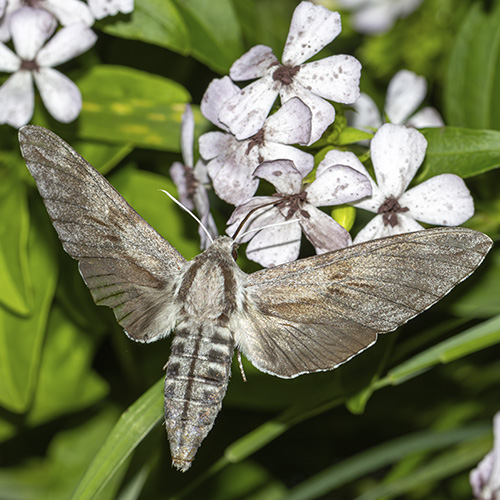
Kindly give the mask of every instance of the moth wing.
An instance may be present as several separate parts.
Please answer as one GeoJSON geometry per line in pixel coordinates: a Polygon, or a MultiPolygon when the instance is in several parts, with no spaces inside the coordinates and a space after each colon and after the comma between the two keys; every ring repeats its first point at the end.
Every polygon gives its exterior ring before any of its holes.
{"type": "Polygon", "coordinates": [[[175,315],[172,289],[186,260],[142,218],[132,208],[104,177],[57,135],[46,129],[36,126],[25,126],[18,132],[22,154],[29,170],[35,180],[50,217],[65,250],[70,256],[79,261],[80,272],[96,303],[111,307],[117,320],[131,338],[144,342],[149,342],[168,334],[174,325],[175,315]]]}
{"type": "Polygon", "coordinates": [[[255,367],[265,372],[287,378],[310,372],[333,369],[375,343],[378,334],[392,331],[435,303],[474,271],[482,261],[492,244],[491,239],[481,233],[466,228],[438,228],[371,241],[329,253],[260,271],[248,276],[245,301],[242,314],[238,319],[236,340],[240,349],[255,367]]]}

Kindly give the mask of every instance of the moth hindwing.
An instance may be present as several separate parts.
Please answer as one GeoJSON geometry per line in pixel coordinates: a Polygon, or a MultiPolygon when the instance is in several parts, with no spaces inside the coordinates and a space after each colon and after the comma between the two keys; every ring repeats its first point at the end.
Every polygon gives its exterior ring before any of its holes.
{"type": "Polygon", "coordinates": [[[236,345],[259,370],[284,378],[337,367],[374,343],[378,334],[392,331],[435,303],[477,268],[491,247],[492,241],[483,234],[466,228],[439,228],[380,239],[247,275],[237,265],[232,256],[234,242],[228,237],[220,237],[206,250],[189,263],[142,218],[135,212],[107,180],[57,135],[41,127],[25,126],[19,132],[21,150],[66,252],[79,262],[80,272],[97,304],[111,307],[119,324],[134,341],[151,342],[176,332],[166,370],[165,391],[165,418],[174,466],[184,472],[189,468],[199,446],[214,424],[228,385],[231,361],[236,345]]]}

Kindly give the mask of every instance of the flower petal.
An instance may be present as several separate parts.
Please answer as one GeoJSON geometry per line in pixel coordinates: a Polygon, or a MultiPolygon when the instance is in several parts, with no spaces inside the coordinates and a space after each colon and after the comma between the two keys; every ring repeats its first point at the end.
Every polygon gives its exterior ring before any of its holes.
{"type": "Polygon", "coordinates": [[[199,137],[199,148],[200,154],[204,160],[211,160],[218,156],[225,156],[238,147],[238,141],[230,134],[217,131],[212,132],[208,132],[199,137]]]}
{"type": "Polygon", "coordinates": [[[46,66],[50,67],[58,65],[76,57],[86,51],[94,45],[97,40],[97,36],[92,30],[82,23],[78,23],[64,27],[57,32],[54,36],[39,52],[36,59],[39,66],[46,66]]]}
{"type": "Polygon", "coordinates": [[[227,126],[237,139],[241,140],[250,137],[259,131],[262,127],[278,94],[278,90],[281,83],[273,80],[272,75],[269,74],[242,89],[239,93],[228,99],[222,106],[218,116],[219,120],[227,126]]]}
{"type": "Polygon", "coordinates": [[[295,81],[299,81],[303,86],[311,90],[311,92],[319,96],[339,103],[348,104],[352,104],[359,98],[360,94],[359,85],[361,73],[361,63],[355,58],[348,55],[336,55],[302,65],[299,71],[295,77],[295,81]]]}
{"type": "Polygon", "coordinates": [[[81,94],[76,84],[67,77],[58,71],[51,68],[39,68],[41,69],[33,74],[33,75],[43,102],[50,114],[59,121],[64,123],[68,123],[74,120],[80,112],[82,105],[82,99],[81,94]]]}
{"type": "Polygon", "coordinates": [[[341,20],[339,12],[333,12],[320,5],[315,5],[308,1],[302,1],[296,8],[292,17],[290,28],[283,52],[282,60],[283,64],[292,66],[300,64],[307,60],[336,38],[341,31],[341,20]]]}
{"type": "Polygon", "coordinates": [[[472,197],[463,180],[455,174],[442,174],[427,180],[404,193],[398,201],[401,206],[409,208],[408,215],[420,221],[431,224],[450,226],[460,225],[470,218],[474,213],[474,205],[472,197]]]}
{"type": "Polygon", "coordinates": [[[360,96],[352,106],[355,110],[346,112],[349,124],[353,127],[370,132],[372,128],[375,129],[379,128],[383,124],[381,114],[375,102],[371,97],[364,93],[361,93],[360,96]]]}
{"type": "Polygon", "coordinates": [[[386,196],[392,196],[399,198],[411,181],[424,159],[427,146],[427,142],[424,136],[416,130],[399,125],[384,124],[375,135],[371,142],[371,156],[377,181],[379,187],[386,196]]]}
{"type": "Polygon", "coordinates": [[[22,70],[15,73],[6,80],[0,88],[0,124],[6,123],[18,129],[29,122],[33,114],[34,106],[34,91],[31,73],[25,70],[22,70]]]}
{"type": "Polygon", "coordinates": [[[299,144],[304,145],[309,142],[311,133],[311,121],[312,115],[310,110],[298,97],[293,97],[287,101],[273,114],[266,119],[264,127],[266,140],[286,144],[299,144]]]}
{"type": "Polygon", "coordinates": [[[292,162],[288,160],[276,160],[274,161],[267,161],[260,164],[254,171],[254,175],[258,177],[266,180],[272,184],[278,193],[289,194],[299,193],[302,185],[302,174],[297,170],[292,162]]]}
{"type": "Polygon", "coordinates": [[[44,0],[44,8],[48,10],[53,16],[57,18],[62,25],[65,26],[76,23],[83,23],[87,26],[92,26],[94,22],[94,17],[91,12],[89,6],[85,3],[79,0],[44,0]]]}
{"type": "Polygon", "coordinates": [[[317,254],[319,254],[347,247],[351,244],[351,238],[349,232],[332,218],[312,205],[306,204],[303,209],[309,214],[309,218],[302,217],[300,223],[303,231],[307,238],[313,245],[317,254]]]}
{"type": "Polygon", "coordinates": [[[267,71],[271,66],[277,65],[280,63],[271,48],[264,45],[257,45],[252,48],[233,63],[229,73],[232,80],[237,81],[243,81],[258,78],[264,76],[267,71]]]}
{"type": "Polygon", "coordinates": [[[187,104],[181,120],[181,129],[180,133],[181,143],[181,151],[184,164],[188,166],[193,167],[194,161],[193,156],[194,134],[194,129],[195,125],[194,121],[194,117],[191,106],[187,104]]]}
{"type": "Polygon", "coordinates": [[[371,195],[372,190],[370,180],[364,175],[348,166],[338,165],[334,165],[322,170],[320,174],[316,176],[315,181],[306,188],[307,194],[307,202],[315,206],[330,206],[353,202],[371,195]]]}
{"type": "Polygon", "coordinates": [[[292,146],[275,143],[266,142],[263,146],[259,148],[259,154],[264,161],[271,161],[281,159],[285,159],[293,162],[294,166],[300,173],[302,177],[304,177],[311,172],[314,167],[314,159],[313,155],[292,146]]]}
{"type": "Polygon", "coordinates": [[[382,215],[375,216],[363,229],[359,231],[352,243],[356,244],[376,239],[395,235],[405,233],[423,230],[424,228],[413,219],[403,214],[398,214],[398,224],[393,227],[390,225],[385,225],[383,219],[382,215]]]}
{"type": "Polygon", "coordinates": [[[311,111],[312,120],[311,121],[311,137],[308,143],[310,145],[318,140],[326,129],[335,120],[335,108],[325,100],[308,90],[299,81],[294,81],[292,84],[281,87],[280,93],[282,103],[286,102],[293,97],[298,97],[308,106],[311,111]]]}
{"type": "Polygon", "coordinates": [[[255,166],[247,156],[241,154],[241,150],[237,150],[225,155],[219,156],[209,162],[207,166],[209,174],[212,180],[212,184],[217,196],[228,203],[235,205],[239,205],[252,197],[259,185],[259,179],[253,175],[255,166]]]}
{"type": "Polygon", "coordinates": [[[176,186],[178,192],[179,200],[184,206],[190,210],[194,210],[194,204],[191,195],[191,186],[189,186],[189,182],[188,175],[189,168],[180,162],[174,162],[169,169],[169,173],[171,178],[176,186]]]}
{"type": "Polygon", "coordinates": [[[126,14],[128,14],[132,12],[134,8],[134,0],[88,0],[88,4],[92,13],[96,19],[101,19],[108,16],[114,16],[120,12],[126,14]]]}
{"type": "Polygon", "coordinates": [[[5,45],[2,43],[0,43],[0,71],[10,72],[14,72],[20,69],[21,63],[21,59],[5,45]]]}
{"type": "Polygon", "coordinates": [[[435,108],[429,107],[425,107],[415,114],[409,118],[406,124],[408,126],[418,128],[441,127],[445,125],[444,121],[439,112],[435,108]]]}
{"type": "MultiPolygon", "coordinates": [[[[280,226],[264,229],[258,232],[252,239],[248,245],[246,251],[247,257],[265,267],[271,267],[293,261],[297,259],[300,253],[301,237],[301,228],[298,222],[291,222],[280,226]]],[[[280,220],[275,221],[274,223],[285,222],[284,217],[280,220]]]]}
{"type": "Polygon", "coordinates": [[[226,233],[233,238],[237,239],[239,243],[244,243],[248,241],[254,236],[254,232],[247,234],[249,230],[255,229],[259,229],[266,225],[274,223],[282,220],[281,214],[272,204],[277,201],[275,197],[259,196],[251,199],[241,205],[237,206],[231,215],[227,223],[226,233]],[[235,236],[235,232],[241,223],[248,215],[252,210],[256,210],[245,223],[242,230],[235,236]],[[259,210],[256,208],[262,208],[259,210]]]}
{"type": "Polygon", "coordinates": [[[41,9],[36,9],[27,7],[23,7],[12,14],[10,18],[10,29],[14,46],[16,51],[20,58],[27,61],[31,61],[35,59],[37,53],[45,42],[52,34],[57,27],[57,23],[53,16],[46,11],[41,9]]]}
{"type": "Polygon", "coordinates": [[[425,98],[427,90],[427,83],[425,77],[419,76],[413,72],[406,70],[400,70],[391,80],[388,87],[385,106],[384,110],[390,122],[394,124],[404,124],[410,115],[415,111],[425,98]]]}
{"type": "Polygon", "coordinates": [[[203,115],[216,126],[228,132],[229,130],[225,125],[220,122],[218,116],[222,106],[227,100],[238,94],[240,90],[239,87],[234,84],[228,76],[226,76],[220,79],[215,79],[211,81],[205,92],[202,99],[200,108],[203,115]]]}

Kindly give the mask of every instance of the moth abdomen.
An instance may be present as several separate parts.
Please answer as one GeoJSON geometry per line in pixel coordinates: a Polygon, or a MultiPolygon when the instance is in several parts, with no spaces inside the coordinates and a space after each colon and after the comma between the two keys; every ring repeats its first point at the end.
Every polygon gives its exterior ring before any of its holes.
{"type": "Polygon", "coordinates": [[[219,411],[228,385],[231,363],[235,346],[233,336],[227,328],[211,324],[207,325],[185,324],[179,327],[172,343],[171,355],[167,365],[165,384],[165,419],[171,452],[173,466],[184,472],[189,468],[198,448],[212,427],[219,411]]]}

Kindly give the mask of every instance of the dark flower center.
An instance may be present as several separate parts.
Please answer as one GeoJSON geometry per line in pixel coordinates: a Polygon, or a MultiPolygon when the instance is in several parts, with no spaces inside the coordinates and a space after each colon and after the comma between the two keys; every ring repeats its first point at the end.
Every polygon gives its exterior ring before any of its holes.
{"type": "Polygon", "coordinates": [[[382,205],[378,208],[378,214],[383,214],[383,219],[384,225],[394,227],[398,224],[398,213],[404,213],[410,210],[406,207],[401,207],[397,199],[391,196],[386,199],[382,205]]]}
{"type": "Polygon", "coordinates": [[[23,60],[21,63],[21,69],[32,71],[38,71],[39,69],[39,67],[36,61],[34,60],[23,60]]]}
{"type": "Polygon", "coordinates": [[[264,129],[262,128],[255,134],[248,139],[248,147],[247,145],[246,155],[248,155],[253,148],[253,147],[262,145],[264,141],[264,129]]]}
{"type": "Polygon", "coordinates": [[[193,169],[189,167],[184,165],[184,170],[186,182],[186,188],[188,196],[192,199],[194,195],[199,184],[199,183],[194,174],[193,169]]]}
{"type": "Polygon", "coordinates": [[[274,196],[283,198],[280,202],[275,205],[278,208],[283,212],[283,210],[288,209],[285,215],[285,220],[290,220],[298,210],[302,217],[306,218],[306,219],[310,218],[310,214],[302,207],[307,197],[307,192],[303,191],[297,194],[290,194],[290,195],[279,193],[275,193],[274,196]]]}
{"type": "Polygon", "coordinates": [[[286,85],[292,84],[294,76],[298,73],[300,69],[300,65],[294,66],[289,66],[281,65],[273,72],[273,81],[279,81],[286,85]]]}
{"type": "Polygon", "coordinates": [[[39,4],[43,3],[43,0],[23,0],[22,3],[23,5],[31,7],[38,7],[39,4]]]}

